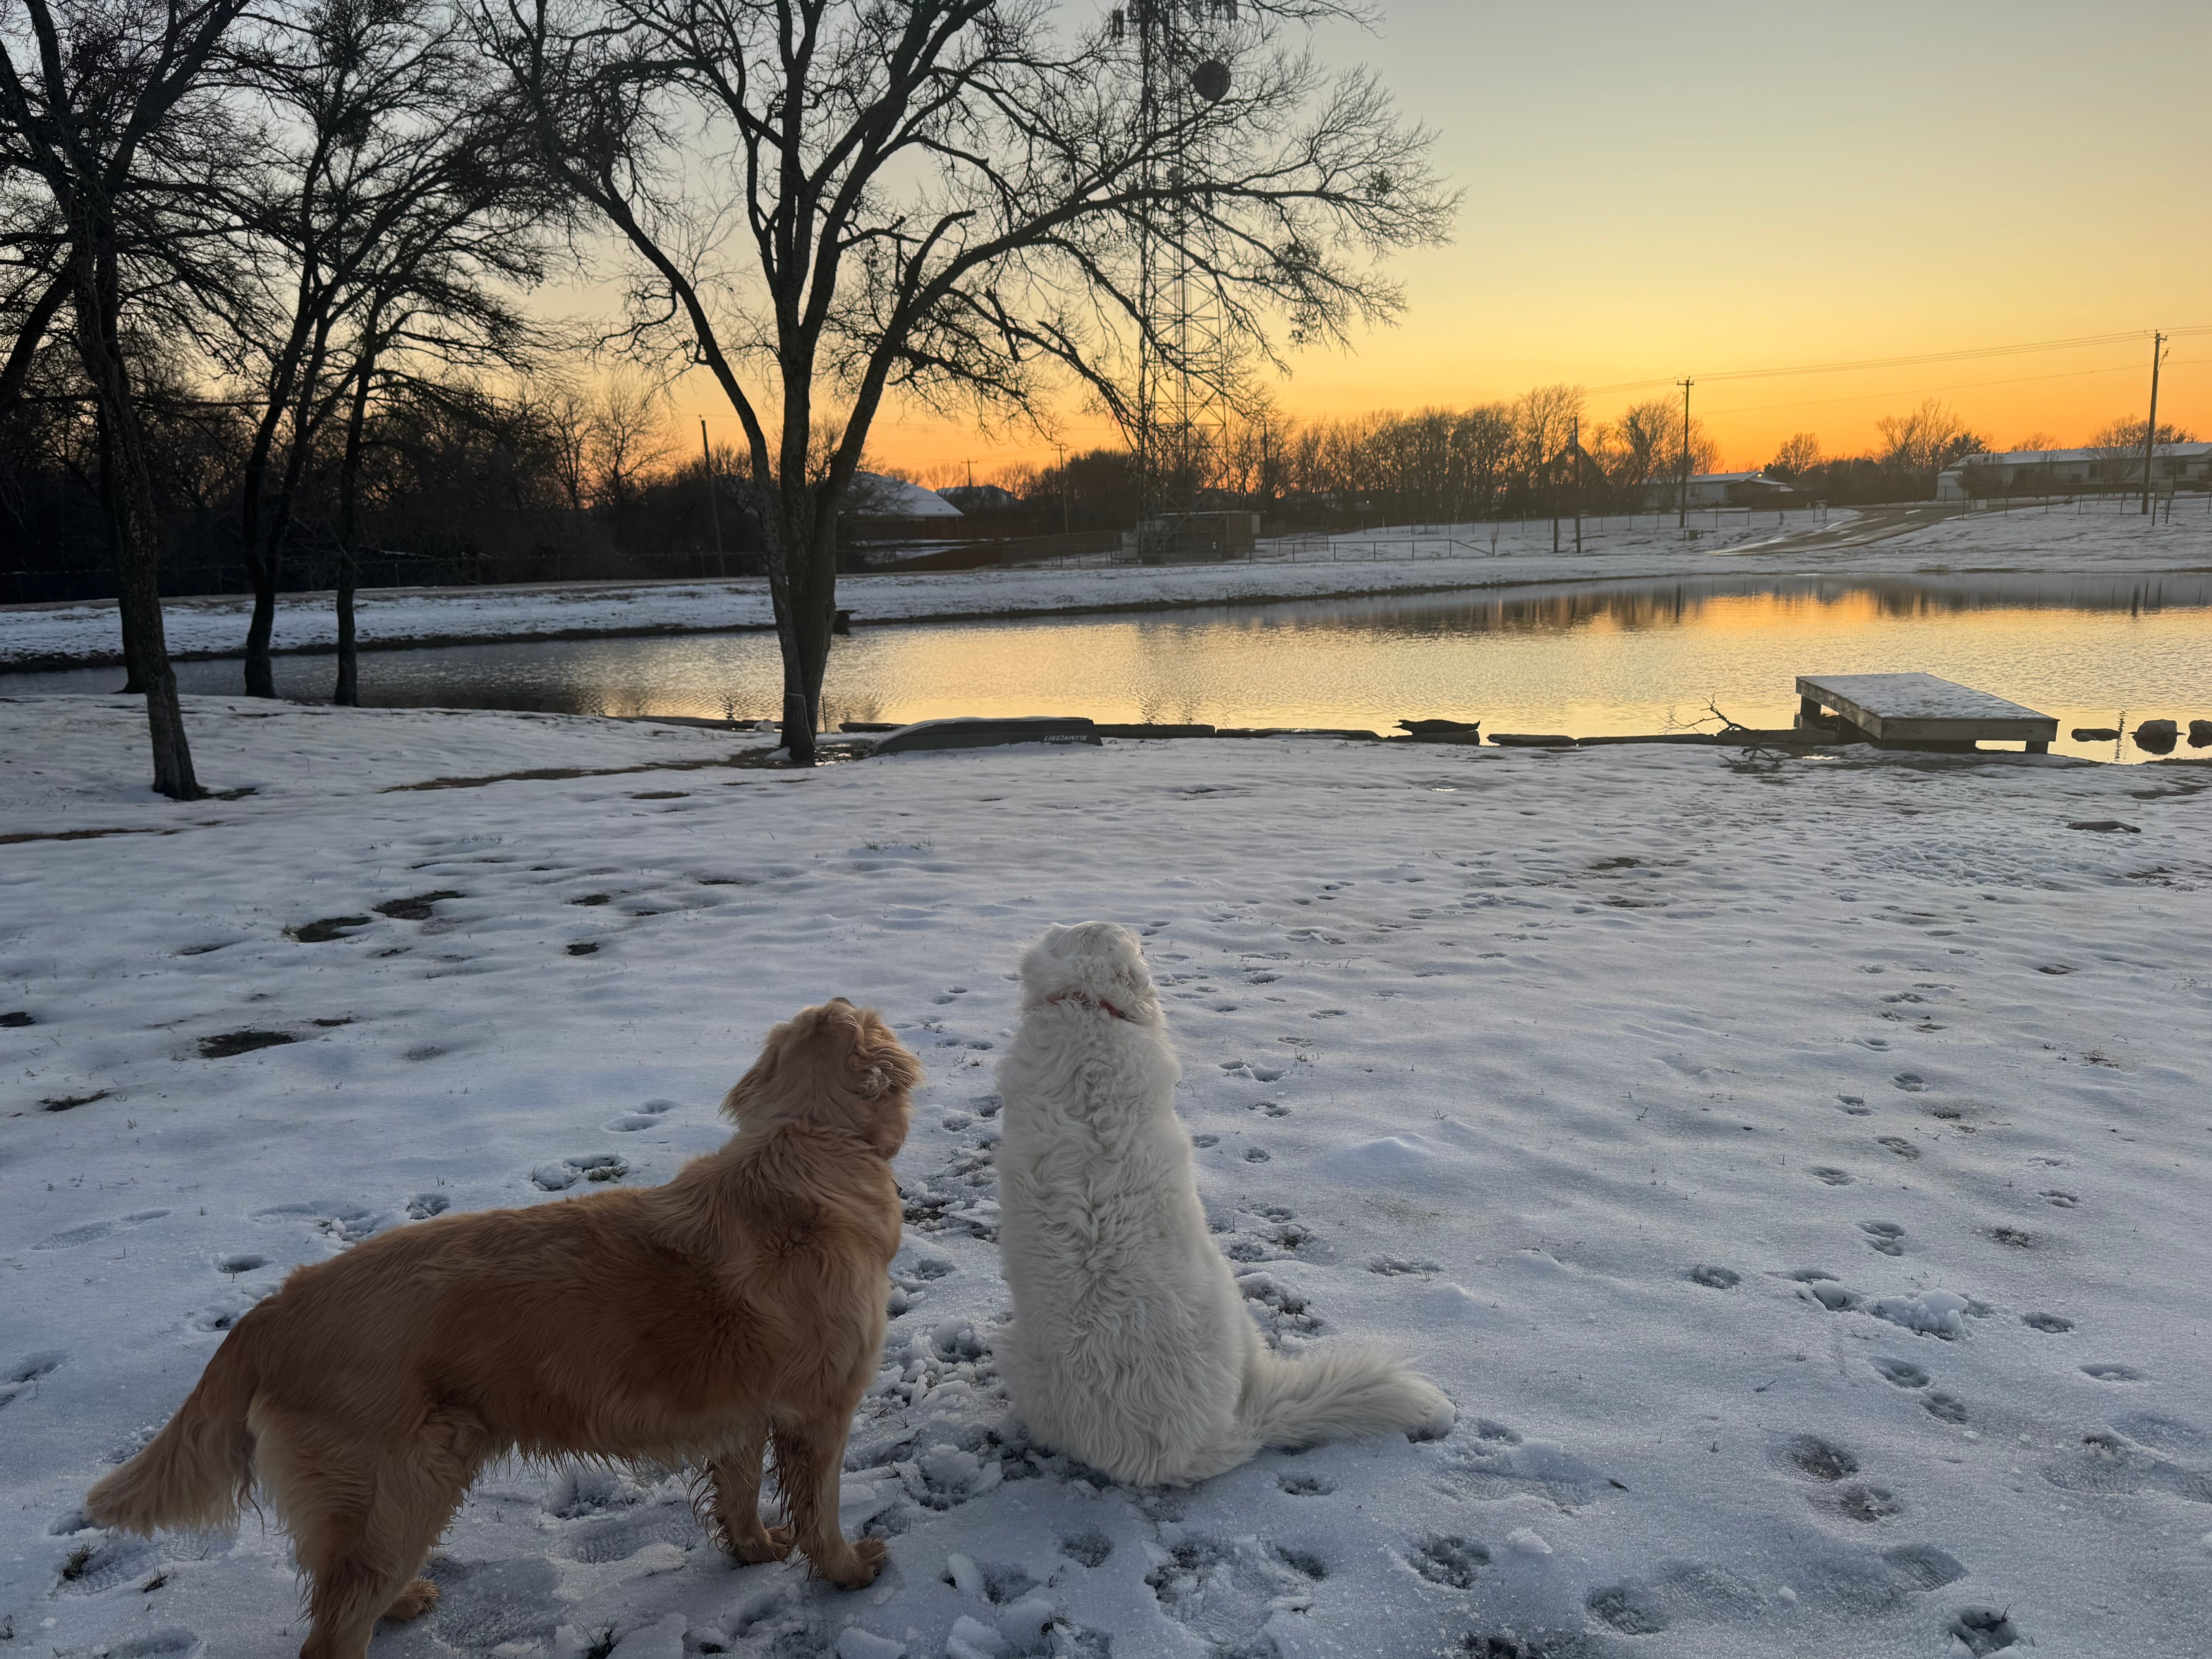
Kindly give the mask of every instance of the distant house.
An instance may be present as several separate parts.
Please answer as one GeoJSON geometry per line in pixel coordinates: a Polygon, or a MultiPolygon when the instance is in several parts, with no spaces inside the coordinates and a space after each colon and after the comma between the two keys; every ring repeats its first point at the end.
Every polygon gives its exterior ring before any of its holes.
{"type": "Polygon", "coordinates": [[[957,519],[963,516],[961,509],[941,495],[905,480],[864,471],[854,474],[843,511],[854,517],[906,520],[934,518],[957,519]]]}
{"type": "MultiPolygon", "coordinates": [[[[1938,476],[1937,500],[1959,501],[1979,495],[2033,493],[2066,494],[2103,489],[2142,488],[2142,455],[2139,447],[2125,452],[2094,448],[1975,453],[1957,459],[1938,476]]],[[[2154,458],[2153,480],[2159,489],[2202,489],[2212,483],[2212,442],[2158,444],[2154,458]]]]}
{"type": "MultiPolygon", "coordinates": [[[[1692,475],[1687,481],[1686,500],[1691,507],[1770,504],[1793,499],[1798,493],[1787,483],[1758,471],[1692,475]]],[[[1644,505],[1646,511],[1675,507],[1683,490],[1680,478],[1669,477],[1648,483],[1644,489],[1644,505]]]]}

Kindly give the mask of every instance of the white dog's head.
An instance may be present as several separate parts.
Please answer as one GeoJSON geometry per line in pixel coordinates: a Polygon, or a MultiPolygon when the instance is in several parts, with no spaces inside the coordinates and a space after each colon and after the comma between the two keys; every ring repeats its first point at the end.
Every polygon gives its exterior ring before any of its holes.
{"type": "Polygon", "coordinates": [[[1022,1005],[1026,1011],[1056,1003],[1077,1003],[1137,1024],[1158,1024],[1161,1018],[1156,989],[1137,938],[1128,929],[1112,922],[1091,921],[1051,927],[1024,953],[1020,969],[1022,1005]]]}

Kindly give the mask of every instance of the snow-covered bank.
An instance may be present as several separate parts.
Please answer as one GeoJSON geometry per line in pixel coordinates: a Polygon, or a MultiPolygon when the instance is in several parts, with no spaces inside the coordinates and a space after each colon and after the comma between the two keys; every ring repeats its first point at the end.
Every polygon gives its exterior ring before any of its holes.
{"type": "MultiPolygon", "coordinates": [[[[1688,543],[1645,518],[1589,534],[1584,556],[1549,554],[1548,526],[1510,526],[1498,556],[1468,552],[1449,536],[1407,543],[1397,532],[1334,538],[1333,551],[1303,544],[1297,556],[1229,565],[943,572],[842,577],[839,594],[865,624],[1062,614],[1656,577],[1886,574],[1964,571],[2126,574],[2212,568],[2212,519],[2186,511],[2169,525],[2112,514],[1984,514],[1964,519],[1927,507],[1831,513],[1826,529],[1808,529],[1802,514],[1778,531],[1729,514],[1720,532],[1688,543]],[[1410,545],[1424,556],[1390,556],[1410,545]]],[[[539,587],[366,591],[359,598],[359,629],[365,647],[761,629],[774,623],[763,581],[577,584],[539,587]]],[[[0,607],[0,672],[119,660],[112,604],[0,607]]],[[[165,613],[171,650],[180,657],[231,655],[241,650],[249,605],[241,597],[168,601],[165,613]]],[[[329,595],[300,594],[281,599],[275,635],[279,650],[329,649],[336,635],[329,595]]],[[[1486,537],[1490,526],[1462,527],[1486,537]]]]}
{"type": "Polygon", "coordinates": [[[1517,752],[1280,741],[929,754],[791,773],[707,766],[738,752],[727,733],[531,715],[340,711],[193,700],[194,749],[209,786],[259,793],[177,808],[143,793],[141,718],[120,702],[0,700],[0,833],[139,828],[176,832],[0,845],[0,1010],[6,1117],[0,1367],[0,1615],[26,1652],[276,1659],[301,1637],[281,1538],[117,1540],[76,1527],[82,1487],[184,1395],[229,1322],[291,1266],[438,1209],[527,1203],[611,1154],[643,1182],[720,1140],[713,1106],[775,1018],[833,993],[884,1007],[932,1070],[900,1167],[910,1210],[884,1371],[855,1429],[844,1516],[891,1534],[890,1567],[872,1591],[842,1596],[788,1566],[733,1569],[702,1540],[678,1481],[502,1471],[486,1480],[441,1549],[441,1607],[377,1641],[377,1655],[1637,1655],[2198,1653],[2212,1610],[2212,1379],[2204,1368],[2212,793],[2202,769],[1868,753],[1767,763],[1723,750],[1517,752]],[[1404,1342],[1459,1404],[1450,1437],[1273,1455],[1189,1493],[1103,1487],[1025,1444],[992,1374],[994,1058],[1009,1028],[1015,950],[1048,921],[1094,915],[1137,924],[1169,994],[1204,1194],[1260,1320],[1286,1343],[1331,1330],[1404,1342]],[[396,784],[566,766],[665,769],[389,793],[396,784]]]}

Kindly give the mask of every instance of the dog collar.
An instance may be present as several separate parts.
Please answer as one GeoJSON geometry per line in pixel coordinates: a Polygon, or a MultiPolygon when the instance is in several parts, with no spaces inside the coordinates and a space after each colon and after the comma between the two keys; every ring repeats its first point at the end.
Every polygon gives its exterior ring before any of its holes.
{"type": "Polygon", "coordinates": [[[1110,1002],[1084,991],[1071,989],[1057,993],[1042,1000],[1047,1004],[1073,1003],[1101,1012],[1127,1023],[1134,1023],[1128,1014],[1110,1002]]]}

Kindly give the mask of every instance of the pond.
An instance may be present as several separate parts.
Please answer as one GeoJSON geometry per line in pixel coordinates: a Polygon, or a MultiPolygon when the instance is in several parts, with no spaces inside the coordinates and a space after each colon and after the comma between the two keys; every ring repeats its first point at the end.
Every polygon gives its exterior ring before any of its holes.
{"type": "MultiPolygon", "coordinates": [[[[1485,731],[1609,734],[1661,731],[1704,716],[1709,703],[1748,726],[1790,725],[1797,673],[1923,670],[1979,687],[2058,717],[2061,751],[2109,759],[2143,759],[2133,745],[2075,744],[2069,730],[2152,718],[2212,718],[2212,575],[1643,580],[1409,598],[1274,603],[1144,613],[860,629],[835,645],[826,695],[829,720],[902,720],[955,714],[1083,714],[1101,720],[1389,728],[1401,717],[1481,720],[1485,731]]],[[[781,676],[772,635],[751,633],[472,646],[364,653],[361,681],[368,703],[742,718],[775,713],[781,676]]],[[[305,654],[277,659],[278,686],[286,696],[326,697],[333,659],[305,654]]],[[[0,678],[0,691],[112,689],[117,670],[0,678]]],[[[235,661],[180,664],[186,690],[236,692],[235,661]]],[[[865,584],[848,589],[865,617],[865,584]]]]}

